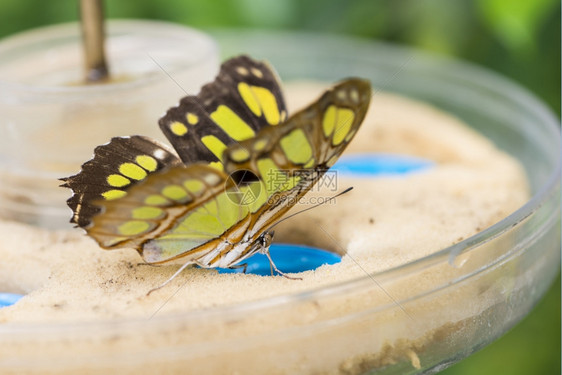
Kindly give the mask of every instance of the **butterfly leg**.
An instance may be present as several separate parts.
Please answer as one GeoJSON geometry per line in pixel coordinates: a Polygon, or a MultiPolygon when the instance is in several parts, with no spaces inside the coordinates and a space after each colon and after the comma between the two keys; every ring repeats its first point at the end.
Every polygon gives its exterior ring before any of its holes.
{"type": "Polygon", "coordinates": [[[262,253],[266,255],[269,261],[270,265],[270,266],[272,269],[272,277],[273,275],[273,270],[274,270],[279,274],[284,277],[288,279],[295,280],[302,280],[302,278],[298,277],[294,277],[290,276],[283,272],[278,269],[274,263],[269,253],[269,250],[267,249],[262,253]]]}
{"type": "Polygon", "coordinates": [[[151,293],[164,287],[165,286],[181,273],[186,267],[193,264],[197,264],[198,263],[193,261],[189,261],[184,264],[167,280],[163,283],[157,287],[150,290],[147,294],[147,296],[151,294],[151,293]]]}
{"type": "Polygon", "coordinates": [[[270,268],[270,272],[271,276],[274,276],[273,262],[272,262],[271,258],[268,257],[269,261],[270,268]]]}
{"type": "Polygon", "coordinates": [[[234,265],[227,268],[232,269],[236,269],[243,268],[242,274],[243,273],[245,274],[247,270],[248,263],[242,263],[244,264],[234,265]]]}

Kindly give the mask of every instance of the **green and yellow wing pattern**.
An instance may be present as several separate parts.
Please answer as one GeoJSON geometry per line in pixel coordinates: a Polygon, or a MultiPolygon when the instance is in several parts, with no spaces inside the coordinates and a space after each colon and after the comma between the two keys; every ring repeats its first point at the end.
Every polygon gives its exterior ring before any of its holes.
{"type": "Polygon", "coordinates": [[[229,147],[224,155],[225,172],[232,174],[240,170],[252,171],[257,177],[257,183],[261,183],[261,191],[267,192],[249,206],[253,215],[251,227],[255,228],[258,236],[276,221],[300,199],[325,173],[336,161],[357,132],[366,114],[370,101],[371,90],[368,82],[358,79],[349,79],[340,83],[324,93],[318,100],[292,116],[283,124],[274,128],[265,128],[256,137],[229,147]]]}
{"type": "Polygon", "coordinates": [[[152,139],[140,136],[114,138],[107,144],[99,146],[94,150],[94,157],[82,165],[82,170],[76,175],[61,180],[65,183],[61,186],[73,189],[73,194],[67,202],[73,213],[71,221],[81,227],[86,228],[90,226],[92,217],[100,213],[100,207],[92,202],[101,199],[109,201],[124,197],[128,194],[128,189],[142,181],[149,175],[174,166],[182,165],[180,159],[166,146],[152,139]]]}
{"type": "Polygon", "coordinates": [[[222,169],[221,159],[224,151],[231,144],[255,137],[262,128],[277,125],[286,119],[287,113],[281,89],[276,75],[266,63],[256,61],[246,56],[240,56],[229,60],[222,64],[220,71],[214,82],[205,85],[197,96],[188,96],[182,99],[177,107],[170,109],[159,122],[160,128],[171,143],[182,160],[187,165],[201,160],[212,164],[215,168],[222,169]]]}

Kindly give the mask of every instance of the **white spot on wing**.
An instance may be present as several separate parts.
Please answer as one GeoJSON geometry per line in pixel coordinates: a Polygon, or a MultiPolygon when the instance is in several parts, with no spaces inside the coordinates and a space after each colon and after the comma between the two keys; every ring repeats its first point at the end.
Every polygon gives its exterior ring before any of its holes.
{"type": "Polygon", "coordinates": [[[252,74],[259,78],[263,78],[263,74],[259,69],[255,68],[251,68],[251,70],[252,74]]]}
{"type": "Polygon", "coordinates": [[[155,151],[154,149],[153,156],[157,159],[164,159],[166,155],[165,151],[160,149],[156,149],[155,151]]]}
{"type": "Polygon", "coordinates": [[[245,67],[241,66],[239,66],[235,69],[237,73],[241,75],[246,76],[250,73],[248,71],[245,67]]]}

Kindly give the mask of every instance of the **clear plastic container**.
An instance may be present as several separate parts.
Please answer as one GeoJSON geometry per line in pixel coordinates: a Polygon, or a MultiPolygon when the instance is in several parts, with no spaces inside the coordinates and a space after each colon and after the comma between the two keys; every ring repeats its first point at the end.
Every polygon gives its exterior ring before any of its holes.
{"type": "Polygon", "coordinates": [[[60,188],[58,179],[78,172],[81,164],[92,157],[94,146],[108,142],[112,136],[124,136],[138,133],[163,138],[156,124],[159,116],[188,92],[195,95],[203,83],[213,79],[219,64],[217,47],[211,38],[196,30],[168,23],[141,21],[112,21],[108,23],[107,53],[112,79],[108,84],[83,84],[84,78],[80,26],[76,23],[53,26],[22,33],[0,41],[0,185],[0,217],[52,228],[67,228],[71,213],[65,203],[70,191],[60,188]]]}
{"type": "Polygon", "coordinates": [[[248,33],[230,31],[216,34],[226,55],[242,52],[271,60],[284,79],[309,78],[331,81],[345,76],[358,75],[371,79],[374,87],[424,100],[463,119],[521,162],[525,167],[532,189],[532,198],[517,211],[484,231],[431,255],[386,271],[315,290],[237,305],[172,315],[158,315],[150,319],[135,319],[51,325],[0,325],[0,372],[7,374],[23,371],[30,373],[112,373],[283,374],[357,374],[377,372],[383,374],[435,373],[495,340],[526,315],[549,287],[557,273],[560,262],[560,135],[556,117],[533,96],[520,87],[481,68],[453,61],[430,57],[415,51],[367,41],[306,34],[248,33]],[[447,310],[459,311],[458,317],[443,319],[436,312],[447,310]],[[448,276],[436,282],[429,276],[437,272],[448,276]],[[383,289],[393,296],[394,301],[384,297],[383,289]]]}

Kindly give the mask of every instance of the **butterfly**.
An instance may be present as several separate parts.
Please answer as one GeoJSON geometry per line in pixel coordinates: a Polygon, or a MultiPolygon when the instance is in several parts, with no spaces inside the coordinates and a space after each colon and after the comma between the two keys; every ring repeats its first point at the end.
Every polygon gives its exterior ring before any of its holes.
{"type": "Polygon", "coordinates": [[[257,251],[266,254],[272,267],[281,274],[269,256],[269,246],[273,237],[272,227],[325,173],[336,161],[357,132],[370,104],[371,89],[369,82],[358,78],[344,80],[325,92],[313,103],[289,117],[276,73],[266,62],[257,61],[247,56],[238,56],[223,63],[215,80],[203,87],[198,95],[185,97],[159,120],[159,126],[174,150],[153,139],[138,135],[112,138],[109,143],[96,147],[93,158],[85,163],[78,174],[60,180],[74,193],[66,202],[73,211],[71,222],[82,228],[104,249],[135,248],[147,264],[157,264],[178,261],[184,264],[164,285],[190,264],[206,268],[234,268],[257,251]]]}

